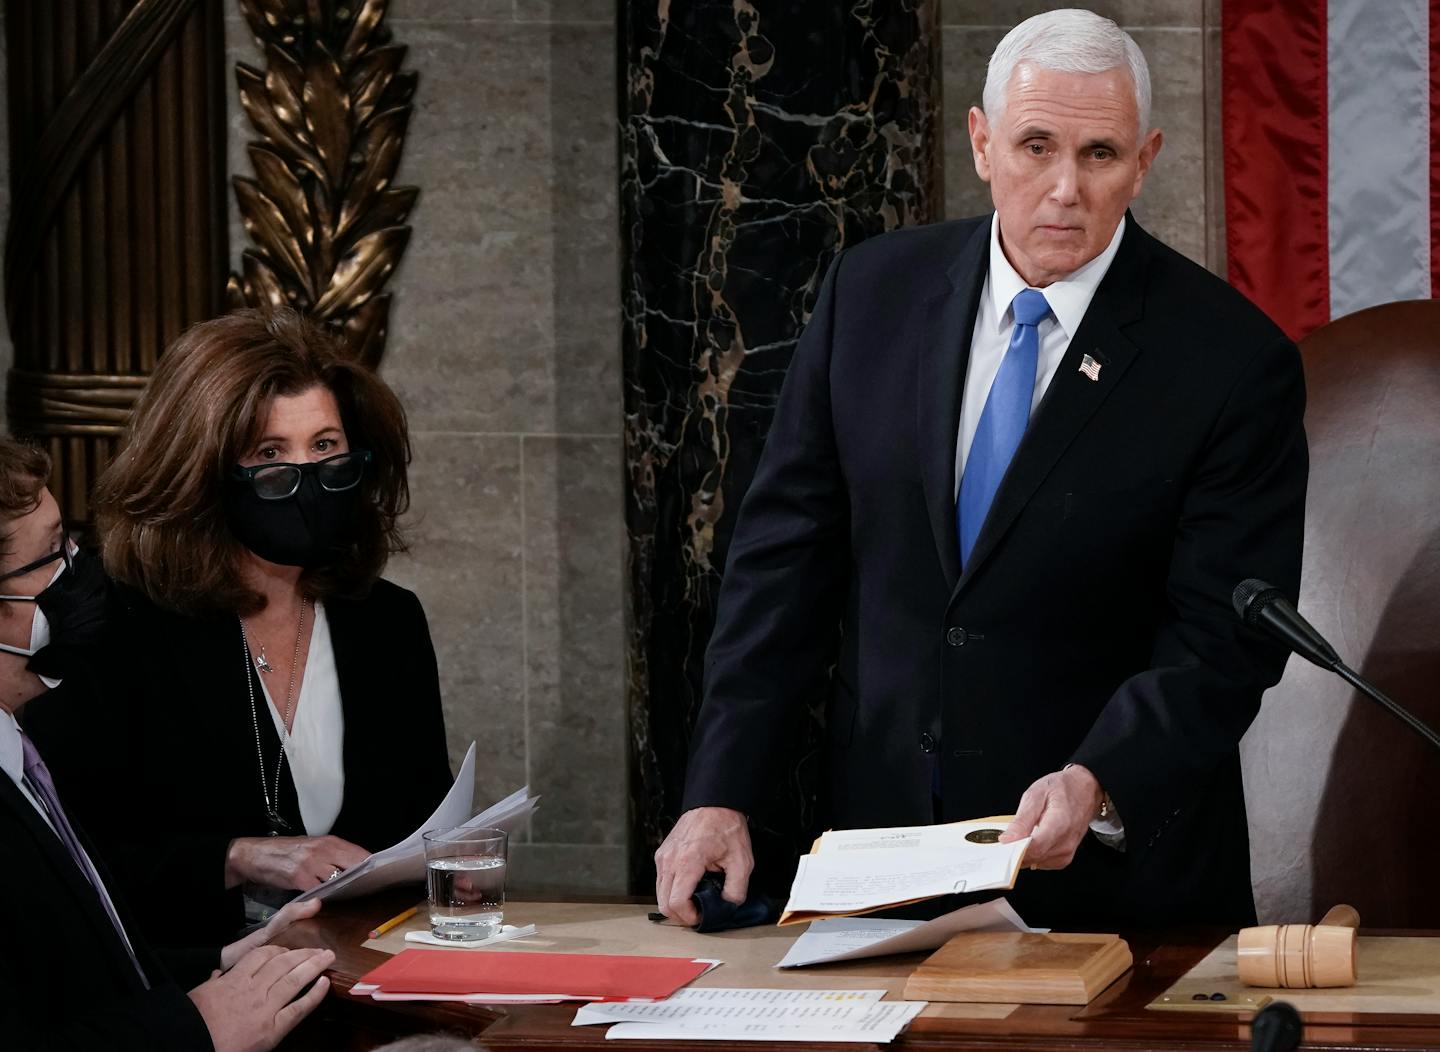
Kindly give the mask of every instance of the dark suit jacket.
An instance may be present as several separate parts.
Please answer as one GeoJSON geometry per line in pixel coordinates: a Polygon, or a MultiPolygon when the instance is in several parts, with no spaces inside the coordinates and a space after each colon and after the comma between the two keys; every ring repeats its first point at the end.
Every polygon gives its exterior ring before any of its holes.
{"type": "MultiPolygon", "coordinates": [[[[117,632],[89,675],[68,676],[60,687],[25,707],[26,724],[66,798],[100,845],[151,939],[160,946],[175,944],[177,919],[185,918],[185,942],[225,943],[244,925],[241,890],[223,888],[224,857],[231,839],[268,834],[239,624],[233,615],[189,619],[125,591],[117,632]]],[[[423,610],[415,594],[380,580],[363,600],[326,600],[344,717],[344,798],[331,832],[373,852],[408,836],[433,811],[451,784],[435,656],[423,610]]],[[[259,686],[254,687],[268,781],[274,778],[279,743],[259,686]]],[[[303,835],[294,784],[286,764],[281,785],[281,814],[303,835]]]]}
{"type": "Polygon", "coordinates": [[[1281,331],[1233,289],[1128,222],[1121,245],[1010,466],[963,575],[958,564],[953,479],[959,411],[974,320],[988,265],[989,218],[903,230],[864,242],[836,259],[796,352],[756,477],[741,507],[707,659],[706,693],[694,740],[685,804],[754,809],[767,791],[797,703],[829,689],[822,812],[827,826],[860,827],[931,822],[933,765],[939,764],[946,819],[1010,813],[1031,781],[1072,761],[1088,766],[1111,795],[1126,829],[1127,851],[1114,852],[1088,837],[1067,871],[1023,873],[1012,898],[1032,923],[1089,926],[1210,921],[1235,925],[1254,918],[1237,743],[1283,668],[1285,653],[1236,621],[1228,596],[1242,578],[1263,577],[1293,596],[1298,588],[1307,466],[1300,357],[1281,331]],[[1102,363],[1098,382],[1077,372],[1085,353],[1102,363]]]}
{"type": "MultiPolygon", "coordinates": [[[[112,1049],[140,1052],[209,1052],[213,1047],[201,1015],[147,946],[98,854],[87,840],[85,846],[105,882],[152,987],[145,990],[99,899],[63,845],[8,777],[0,775],[0,958],[0,1042],[5,1048],[35,1052],[112,1049]]],[[[186,980],[197,984],[207,976],[191,974],[186,980]]],[[[218,958],[211,952],[208,963],[218,967],[218,958]]]]}

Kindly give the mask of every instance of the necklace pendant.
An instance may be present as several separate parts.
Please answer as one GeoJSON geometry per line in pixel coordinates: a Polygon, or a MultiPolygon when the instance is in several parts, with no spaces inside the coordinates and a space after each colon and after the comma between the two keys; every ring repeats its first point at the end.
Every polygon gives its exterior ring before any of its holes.
{"type": "Polygon", "coordinates": [[[267,822],[269,826],[269,836],[276,837],[293,834],[293,830],[288,822],[273,810],[267,808],[267,822]]]}
{"type": "Polygon", "coordinates": [[[269,673],[274,671],[274,667],[266,658],[264,647],[262,643],[260,654],[254,659],[256,665],[259,670],[265,673],[269,673]]]}

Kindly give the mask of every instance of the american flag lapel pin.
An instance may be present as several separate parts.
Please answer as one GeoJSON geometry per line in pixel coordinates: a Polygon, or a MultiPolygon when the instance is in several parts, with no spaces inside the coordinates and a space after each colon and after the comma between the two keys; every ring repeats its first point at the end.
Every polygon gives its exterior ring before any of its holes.
{"type": "Polygon", "coordinates": [[[1092,382],[1098,382],[1100,377],[1101,365],[1096,359],[1089,354],[1085,354],[1077,370],[1092,382]]]}

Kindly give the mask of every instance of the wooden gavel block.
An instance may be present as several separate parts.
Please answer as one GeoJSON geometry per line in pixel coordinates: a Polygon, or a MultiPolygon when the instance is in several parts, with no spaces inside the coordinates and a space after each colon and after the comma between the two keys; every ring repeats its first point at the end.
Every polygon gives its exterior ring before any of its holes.
{"type": "Polygon", "coordinates": [[[1267,925],[1242,929],[1238,936],[1237,968],[1240,981],[1247,986],[1296,989],[1354,986],[1356,981],[1356,965],[1358,913],[1349,905],[1336,905],[1316,924],[1267,925]]]}

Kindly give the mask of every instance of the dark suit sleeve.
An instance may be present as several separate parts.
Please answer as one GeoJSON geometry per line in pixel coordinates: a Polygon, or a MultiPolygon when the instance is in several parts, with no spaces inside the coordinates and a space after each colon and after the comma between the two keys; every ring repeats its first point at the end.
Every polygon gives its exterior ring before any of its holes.
{"type": "Polygon", "coordinates": [[[73,675],[52,692],[28,706],[26,727],[46,758],[69,814],[93,837],[120,890],[140,914],[142,926],[153,936],[168,931],[167,916],[182,915],[193,920],[192,937],[221,939],[243,925],[241,889],[222,889],[231,834],[187,828],[189,822],[173,815],[173,790],[151,767],[154,746],[144,739],[143,725],[135,717],[145,685],[116,655],[97,663],[89,675],[73,675]]]}
{"type": "Polygon", "coordinates": [[[221,968],[221,951],[219,947],[161,947],[154,951],[161,965],[179,986],[185,989],[192,989],[209,979],[214,971],[221,968]]]}
{"type": "Polygon", "coordinates": [[[1240,622],[1229,603],[1233,587],[1247,577],[1261,577],[1292,597],[1298,596],[1308,462],[1303,426],[1304,388],[1299,354],[1291,342],[1282,339],[1260,351],[1242,371],[1214,425],[1210,438],[1184,492],[1165,591],[1163,610],[1148,669],[1128,679],[1112,697],[1071,759],[1090,768],[1114,801],[1132,851],[1155,845],[1167,824],[1187,808],[1206,806],[1197,796],[1234,749],[1258,711],[1262,692],[1281,678],[1286,651],[1240,622]]]}
{"type": "Polygon", "coordinates": [[[683,807],[724,806],[751,813],[769,791],[778,754],[802,701],[812,695],[833,660],[847,578],[849,507],[835,442],[830,393],[830,373],[837,286],[843,255],[832,265],[791,363],[756,475],[743,501],[722,584],[716,625],[706,656],[705,698],[692,742],[683,807]]]}
{"type": "Polygon", "coordinates": [[[213,1052],[213,1045],[201,1014],[183,991],[171,984],[158,985],[147,992],[97,997],[86,989],[87,978],[81,968],[75,974],[74,1012],[57,1014],[49,1003],[39,1007],[26,995],[17,971],[24,963],[0,958],[0,1042],[5,1048],[33,1052],[94,1052],[103,1049],[125,1052],[213,1052]]]}

